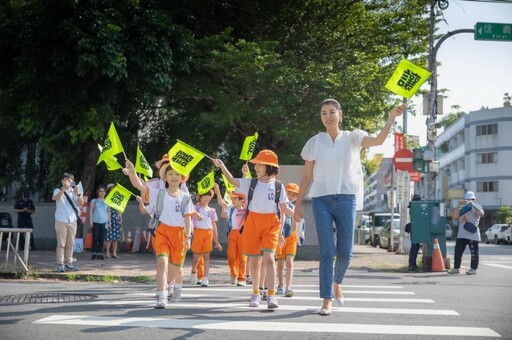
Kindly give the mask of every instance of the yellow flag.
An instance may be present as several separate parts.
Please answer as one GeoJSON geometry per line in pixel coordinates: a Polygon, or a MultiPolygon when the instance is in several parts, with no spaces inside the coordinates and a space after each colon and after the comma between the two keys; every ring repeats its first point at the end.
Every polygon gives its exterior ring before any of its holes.
{"type": "Polygon", "coordinates": [[[120,140],[114,125],[115,124],[111,123],[108,133],[107,137],[103,145],[97,164],[101,163],[100,162],[112,157],[117,154],[124,151],[120,140]]]}
{"type": "Polygon", "coordinates": [[[201,161],[204,156],[204,154],[196,149],[179,140],[169,151],[168,154],[171,165],[174,170],[183,175],[189,175],[195,166],[201,161]]]}
{"type": "Polygon", "coordinates": [[[228,191],[226,190],[224,194],[223,198],[225,202],[232,205],[232,200],[230,196],[228,191]]]}
{"type": "Polygon", "coordinates": [[[105,203],[112,208],[116,210],[121,213],[123,213],[130,198],[132,194],[130,191],[119,184],[116,185],[109,193],[105,199],[105,203]]]}
{"type": "Polygon", "coordinates": [[[202,195],[206,193],[214,187],[215,181],[214,175],[214,171],[213,170],[205,176],[197,185],[198,189],[198,195],[202,195]]]}
{"type": "Polygon", "coordinates": [[[424,82],[430,77],[432,73],[412,63],[404,58],[398,65],[385,87],[396,94],[409,99],[416,93],[424,82]]]}
{"type": "Polygon", "coordinates": [[[222,178],[224,182],[226,189],[226,190],[231,192],[235,191],[235,186],[231,184],[228,180],[224,175],[225,174],[222,174],[222,178]]]}
{"type": "Polygon", "coordinates": [[[153,170],[142,153],[139,146],[137,146],[137,150],[135,168],[136,172],[144,175],[150,178],[153,176],[153,170]]]}
{"type": "Polygon", "coordinates": [[[258,133],[257,132],[252,136],[248,136],[245,138],[241,153],[239,159],[244,160],[250,160],[254,151],[256,143],[256,141],[258,137],[258,133]]]}

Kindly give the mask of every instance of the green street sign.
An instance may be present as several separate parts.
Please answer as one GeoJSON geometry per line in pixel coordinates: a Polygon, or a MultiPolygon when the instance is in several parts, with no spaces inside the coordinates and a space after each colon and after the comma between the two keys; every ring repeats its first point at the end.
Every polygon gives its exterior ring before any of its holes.
{"type": "Polygon", "coordinates": [[[474,39],[477,40],[500,41],[512,41],[512,24],[498,23],[488,23],[476,22],[475,28],[474,39]]]}

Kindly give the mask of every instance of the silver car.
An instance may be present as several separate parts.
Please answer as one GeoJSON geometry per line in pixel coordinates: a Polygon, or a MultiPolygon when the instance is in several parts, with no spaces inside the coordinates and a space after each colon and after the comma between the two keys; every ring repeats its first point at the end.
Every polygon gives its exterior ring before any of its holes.
{"type": "MultiPolygon", "coordinates": [[[[390,240],[391,220],[392,219],[390,219],[386,221],[379,234],[379,247],[387,249],[389,249],[390,240]]],[[[393,250],[397,249],[400,233],[400,220],[398,219],[394,219],[393,222],[393,241],[394,245],[393,250]]]]}

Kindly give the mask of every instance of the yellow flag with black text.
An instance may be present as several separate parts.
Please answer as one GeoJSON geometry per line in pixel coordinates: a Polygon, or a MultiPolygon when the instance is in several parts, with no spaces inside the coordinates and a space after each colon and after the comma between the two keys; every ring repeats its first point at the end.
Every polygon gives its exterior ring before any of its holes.
{"type": "MultiPolygon", "coordinates": [[[[122,167],[118,162],[116,157],[114,156],[103,156],[105,157],[101,160],[104,161],[106,163],[107,167],[108,170],[111,171],[117,170],[122,168],[122,167]]],[[[101,154],[103,148],[102,146],[98,144],[98,148],[100,151],[101,154]]]]}
{"type": "Polygon", "coordinates": [[[142,153],[139,146],[137,146],[137,150],[135,168],[136,172],[144,175],[150,178],[153,176],[153,170],[142,153]]]}
{"type": "Polygon", "coordinates": [[[130,198],[132,194],[128,189],[119,184],[115,184],[117,185],[113,188],[111,190],[105,199],[105,203],[112,208],[116,210],[121,213],[123,213],[130,198]]]}
{"type": "Polygon", "coordinates": [[[187,144],[179,140],[178,140],[176,144],[169,150],[168,154],[171,165],[174,170],[183,175],[189,175],[195,166],[201,161],[205,154],[201,152],[187,144]]]}
{"type": "Polygon", "coordinates": [[[248,136],[245,138],[243,146],[240,155],[239,159],[247,161],[250,160],[255,149],[256,142],[258,137],[258,133],[257,132],[252,136],[248,136]]]}
{"type": "Polygon", "coordinates": [[[424,82],[430,77],[432,73],[416,65],[404,58],[398,65],[385,87],[394,93],[402,97],[409,99],[416,93],[424,82]]]}
{"type": "Polygon", "coordinates": [[[221,175],[225,185],[227,191],[231,192],[235,191],[235,186],[229,182],[227,178],[226,178],[224,174],[221,175]]]}
{"type": "Polygon", "coordinates": [[[213,188],[215,183],[214,172],[213,170],[205,176],[197,185],[198,189],[198,194],[201,195],[205,194],[213,188]]]}
{"type": "MultiPolygon", "coordinates": [[[[105,141],[101,150],[101,153],[97,162],[97,165],[104,160],[108,167],[109,161],[111,162],[114,157],[113,156],[124,151],[123,147],[114,125],[112,121],[105,141]]],[[[110,171],[110,166],[109,169],[110,171]]]]}

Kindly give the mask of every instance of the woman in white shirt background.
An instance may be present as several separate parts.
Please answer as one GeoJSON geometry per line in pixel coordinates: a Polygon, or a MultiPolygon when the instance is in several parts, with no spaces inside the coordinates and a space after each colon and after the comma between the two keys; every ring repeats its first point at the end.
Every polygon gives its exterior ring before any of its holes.
{"type": "Polygon", "coordinates": [[[356,209],[356,200],[362,207],[363,177],[360,155],[361,148],[381,145],[385,140],[396,117],[401,115],[406,108],[406,104],[400,104],[392,109],[384,126],[376,137],[368,136],[367,132],[361,130],[345,131],[341,128],[343,114],[340,103],[334,99],[326,99],[321,104],[320,117],[326,132],[321,132],[309,139],[303,148],[301,155],[305,162],[299,193],[295,208],[295,221],[303,218],[302,202],[307,191],[310,186],[309,195],[312,199],[312,206],[319,245],[319,258],[320,297],[324,300],[320,315],[330,315],[332,310],[332,304],[333,298],[340,306],[344,303],[341,285],[352,256],[352,249],[356,209]],[[336,227],[336,242],[334,242],[333,221],[336,227]],[[336,256],[336,260],[333,271],[333,263],[336,256]]]}

